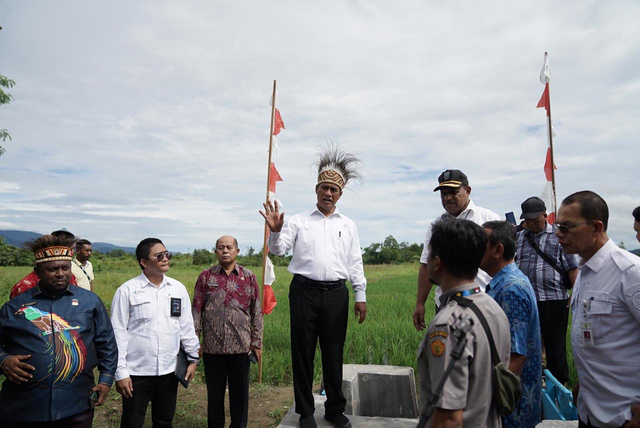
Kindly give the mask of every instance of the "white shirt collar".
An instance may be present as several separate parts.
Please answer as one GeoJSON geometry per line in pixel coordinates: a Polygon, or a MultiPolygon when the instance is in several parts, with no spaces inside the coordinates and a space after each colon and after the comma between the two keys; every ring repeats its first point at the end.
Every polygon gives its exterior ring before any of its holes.
{"type": "MultiPolygon", "coordinates": [[[[138,278],[139,279],[140,289],[141,289],[147,286],[151,286],[156,287],[156,285],[150,282],[150,281],[143,272],[138,278]]],[[[160,288],[166,285],[171,285],[171,282],[169,281],[167,276],[163,274],[163,278],[161,283],[159,287],[156,288],[160,288]]]]}
{"type": "Polygon", "coordinates": [[[466,219],[467,216],[472,212],[475,207],[475,205],[473,201],[471,200],[470,199],[466,209],[461,212],[456,218],[459,219],[466,219]]]}
{"type": "Polygon", "coordinates": [[[337,206],[335,208],[334,212],[328,216],[326,216],[318,209],[317,205],[316,205],[314,210],[312,210],[311,215],[317,213],[326,218],[329,218],[335,215],[341,216],[337,206]]]}
{"type": "Polygon", "coordinates": [[[597,274],[600,269],[605,261],[614,250],[617,246],[610,238],[606,244],[601,247],[590,259],[580,265],[587,267],[597,274]]]}

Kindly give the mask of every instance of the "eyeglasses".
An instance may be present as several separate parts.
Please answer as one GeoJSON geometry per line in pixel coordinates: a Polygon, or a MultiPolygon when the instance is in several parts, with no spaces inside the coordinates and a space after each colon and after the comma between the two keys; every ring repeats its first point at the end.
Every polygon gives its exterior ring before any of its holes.
{"type": "Polygon", "coordinates": [[[155,255],[155,260],[156,258],[157,262],[161,262],[166,256],[167,260],[171,260],[172,256],[172,253],[168,251],[164,252],[162,252],[155,255]]]}
{"type": "Polygon", "coordinates": [[[597,221],[595,220],[591,220],[582,223],[574,224],[567,224],[569,225],[563,224],[555,223],[555,226],[559,232],[560,231],[563,235],[567,235],[570,231],[572,229],[578,226],[591,223],[597,221]]]}

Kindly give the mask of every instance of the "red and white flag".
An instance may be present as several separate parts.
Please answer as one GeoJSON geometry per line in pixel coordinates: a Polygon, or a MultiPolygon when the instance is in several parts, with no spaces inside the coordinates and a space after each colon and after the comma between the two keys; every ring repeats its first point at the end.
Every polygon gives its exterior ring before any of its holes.
{"type": "Polygon", "coordinates": [[[272,285],[275,280],[275,273],[273,264],[267,254],[266,260],[266,264],[264,281],[263,288],[263,293],[262,312],[267,315],[271,313],[277,304],[275,294],[272,288],[272,285]]]}
{"type": "Polygon", "coordinates": [[[275,109],[275,113],[274,124],[273,135],[276,136],[280,133],[282,129],[285,129],[284,123],[282,119],[281,115],[278,109],[276,107],[275,109]]]}
{"type": "MultiPolygon", "coordinates": [[[[544,167],[545,176],[547,181],[540,197],[545,203],[548,215],[547,220],[551,224],[555,223],[555,214],[556,210],[553,186],[553,169],[557,169],[556,165],[552,165],[551,145],[549,144],[546,155],[544,167]]],[[[551,142],[551,138],[556,136],[550,116],[550,102],[549,89],[550,73],[549,66],[548,55],[545,51],[544,63],[540,75],[540,82],[546,86],[536,108],[545,108],[548,122],[549,143],[551,142]]]]}

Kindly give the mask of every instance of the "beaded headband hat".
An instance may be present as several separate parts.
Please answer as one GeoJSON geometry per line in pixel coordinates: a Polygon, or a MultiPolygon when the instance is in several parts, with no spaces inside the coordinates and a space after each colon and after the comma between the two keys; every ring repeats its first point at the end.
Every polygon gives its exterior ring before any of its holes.
{"type": "Polygon", "coordinates": [[[35,252],[35,263],[37,264],[45,262],[54,261],[72,261],[72,250],[70,247],[60,246],[53,246],[46,248],[42,249],[35,252]]]}
{"type": "Polygon", "coordinates": [[[318,168],[318,179],[317,184],[326,183],[334,184],[342,190],[351,180],[361,180],[362,178],[358,170],[360,166],[361,162],[356,156],[350,153],[342,151],[340,147],[330,143],[327,147],[318,154],[316,164],[318,168]]]}

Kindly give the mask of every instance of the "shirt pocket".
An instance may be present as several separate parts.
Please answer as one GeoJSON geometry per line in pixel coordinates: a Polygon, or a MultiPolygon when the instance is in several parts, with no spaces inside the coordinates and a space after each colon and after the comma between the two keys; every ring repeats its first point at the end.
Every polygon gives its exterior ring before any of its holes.
{"type": "Polygon", "coordinates": [[[151,319],[153,312],[151,306],[151,298],[145,294],[133,294],[130,298],[131,310],[131,314],[133,319],[138,321],[147,322],[151,319]]]}
{"type": "Polygon", "coordinates": [[[587,296],[590,302],[587,312],[587,316],[592,325],[594,340],[595,345],[608,343],[618,338],[620,330],[618,321],[614,319],[611,315],[613,311],[613,304],[609,299],[609,295],[602,293],[595,293],[587,296]]]}

